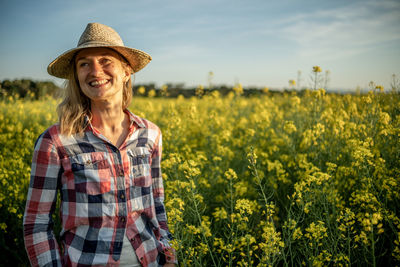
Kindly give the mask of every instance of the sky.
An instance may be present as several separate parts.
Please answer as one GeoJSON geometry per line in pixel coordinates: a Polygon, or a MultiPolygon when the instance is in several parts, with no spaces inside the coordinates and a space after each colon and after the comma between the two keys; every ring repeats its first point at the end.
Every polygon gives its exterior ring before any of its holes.
{"type": "Polygon", "coordinates": [[[278,1],[260,0],[241,1],[237,0],[123,0],[119,1],[99,0],[35,0],[0,0],[0,80],[27,78],[37,80],[51,80],[61,85],[62,81],[47,74],[47,65],[60,54],[76,46],[80,36],[89,22],[97,22],[110,26],[118,32],[126,45],[149,53],[153,59],[146,68],[135,74],[135,84],[154,83],[158,86],[168,83],[182,83],[186,86],[208,85],[209,81],[215,85],[225,84],[230,86],[240,82],[245,87],[255,86],[259,87],[280,88],[288,87],[288,80],[300,81],[300,87],[310,87],[312,66],[321,66],[323,76],[329,70],[329,81],[326,89],[337,89],[350,90],[367,88],[370,80],[389,89],[393,73],[400,79],[400,0],[362,0],[358,1],[344,0],[327,1],[319,0],[282,0],[278,1]]]}

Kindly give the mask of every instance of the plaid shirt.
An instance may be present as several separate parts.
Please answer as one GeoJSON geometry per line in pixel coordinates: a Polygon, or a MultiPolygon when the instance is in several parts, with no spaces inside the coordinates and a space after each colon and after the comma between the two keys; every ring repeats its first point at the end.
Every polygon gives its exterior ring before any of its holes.
{"type": "Polygon", "coordinates": [[[83,135],[64,136],[60,134],[60,129],[57,124],[50,127],[38,138],[33,155],[31,177],[24,218],[24,239],[27,252],[32,266],[118,266],[121,252],[124,235],[129,239],[142,266],[159,266],[166,262],[176,263],[175,254],[169,243],[172,235],[168,232],[166,213],[164,205],[164,192],[160,166],[162,141],[161,132],[156,125],[127,111],[131,122],[129,135],[119,149],[113,145],[87,121],[87,126],[83,135]],[[52,215],[55,211],[58,191],[61,197],[60,215],[62,223],[61,240],[63,249],[60,249],[54,236],[52,215]]]}

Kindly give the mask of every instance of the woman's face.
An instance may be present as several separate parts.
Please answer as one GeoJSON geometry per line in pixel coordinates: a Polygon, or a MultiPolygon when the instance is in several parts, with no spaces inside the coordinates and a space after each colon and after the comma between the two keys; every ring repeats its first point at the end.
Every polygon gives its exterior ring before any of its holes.
{"type": "Polygon", "coordinates": [[[130,79],[130,73],[127,67],[122,64],[120,55],[116,52],[107,48],[89,48],[78,52],[75,60],[77,76],[81,90],[92,101],[118,101],[122,104],[122,99],[124,84],[130,79]]]}

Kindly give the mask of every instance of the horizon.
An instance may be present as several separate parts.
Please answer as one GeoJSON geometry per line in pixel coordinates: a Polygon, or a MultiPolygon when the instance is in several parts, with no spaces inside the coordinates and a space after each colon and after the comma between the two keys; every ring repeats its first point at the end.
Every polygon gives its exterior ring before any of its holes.
{"type": "Polygon", "coordinates": [[[102,0],[92,4],[75,0],[67,2],[45,0],[40,2],[16,0],[1,3],[1,20],[0,33],[4,40],[0,44],[2,55],[0,66],[0,80],[13,79],[50,80],[61,86],[62,79],[54,78],[46,72],[47,65],[59,55],[75,46],[88,22],[98,22],[112,27],[119,33],[125,45],[148,52],[154,59],[148,66],[135,75],[135,84],[155,83],[157,87],[169,83],[178,84],[183,83],[187,88],[210,83],[209,72],[213,72],[212,84],[223,84],[229,86],[240,83],[245,87],[289,88],[288,80],[298,81],[298,71],[301,71],[300,87],[309,87],[312,66],[321,66],[323,72],[330,70],[330,81],[327,90],[347,90],[366,89],[371,81],[388,89],[393,75],[400,77],[400,2],[394,0],[376,1],[298,1],[288,0],[277,3],[257,0],[250,4],[237,1],[171,1],[167,3],[159,1],[117,1],[111,5],[106,1],[102,0]]]}

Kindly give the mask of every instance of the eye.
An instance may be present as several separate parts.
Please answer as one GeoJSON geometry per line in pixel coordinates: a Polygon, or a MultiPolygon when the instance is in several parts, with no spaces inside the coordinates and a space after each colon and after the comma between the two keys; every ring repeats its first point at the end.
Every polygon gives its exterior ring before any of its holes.
{"type": "Polygon", "coordinates": [[[107,57],[103,58],[100,60],[100,63],[103,65],[105,65],[109,64],[113,61],[109,58],[105,58],[107,57]]]}
{"type": "Polygon", "coordinates": [[[90,64],[88,62],[80,61],[82,62],[78,62],[78,67],[81,68],[88,66],[90,64]]]}

